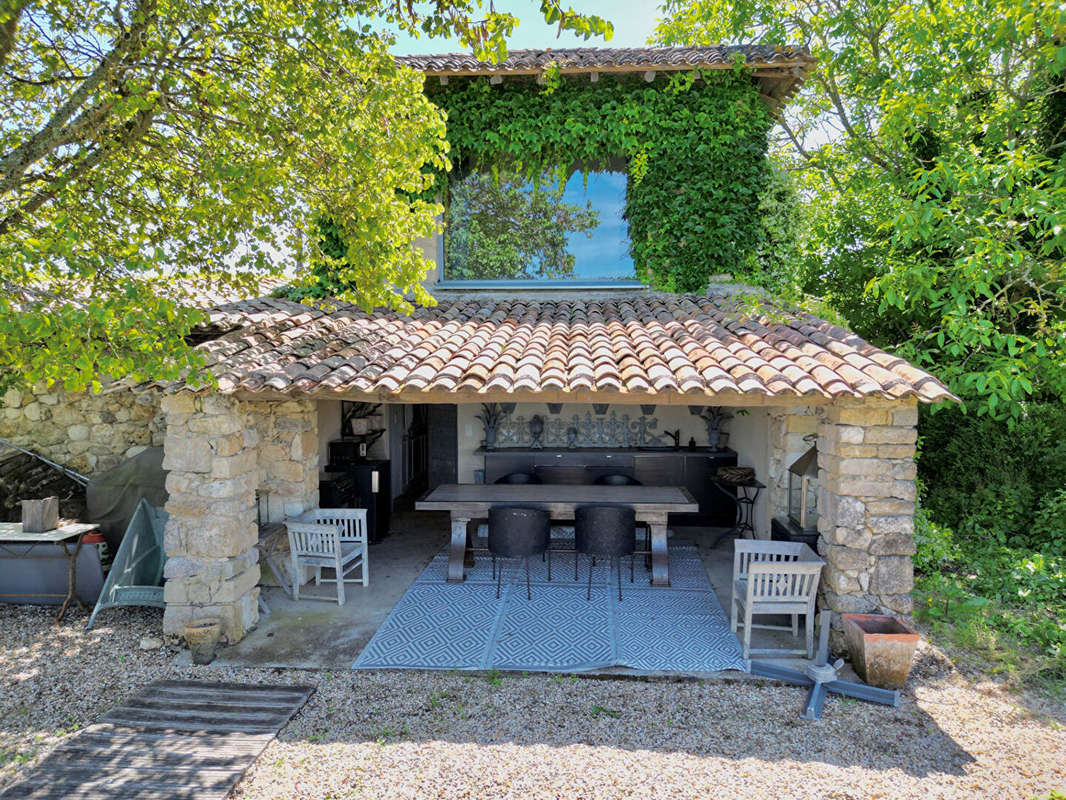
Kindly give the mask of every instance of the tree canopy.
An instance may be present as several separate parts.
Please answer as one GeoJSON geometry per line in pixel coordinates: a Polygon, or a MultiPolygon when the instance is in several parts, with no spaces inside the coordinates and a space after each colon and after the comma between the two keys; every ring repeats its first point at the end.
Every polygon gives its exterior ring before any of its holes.
{"type": "Polygon", "coordinates": [[[794,0],[666,0],[657,38],[661,44],[701,44],[728,41],[807,44],[820,60],[800,95],[790,102],[780,122],[779,156],[797,186],[807,221],[801,288],[825,298],[861,334],[938,373],[979,413],[1010,419],[1021,415],[1028,399],[1066,399],[1066,94],[1066,6],[1035,0],[905,0],[895,3],[805,3],[794,0]]]}
{"type": "MultiPolygon", "coordinates": [[[[95,385],[100,377],[170,378],[199,364],[184,337],[201,316],[190,299],[203,292],[242,287],[292,264],[317,264],[299,273],[304,284],[331,280],[346,299],[368,306],[428,300],[419,282],[429,265],[414,241],[437,230],[440,206],[422,195],[448,163],[443,114],[422,94],[423,75],[395,65],[384,23],[427,36],[457,36],[484,58],[502,55],[517,19],[474,0],[266,0],[262,2],[174,0],[0,0],[0,361],[0,385],[62,380],[72,390],[95,385]],[[342,259],[322,249],[321,219],[328,218],[346,244],[342,259]]],[[[584,36],[611,35],[610,23],[546,0],[539,7],[545,20],[584,36]]]]}

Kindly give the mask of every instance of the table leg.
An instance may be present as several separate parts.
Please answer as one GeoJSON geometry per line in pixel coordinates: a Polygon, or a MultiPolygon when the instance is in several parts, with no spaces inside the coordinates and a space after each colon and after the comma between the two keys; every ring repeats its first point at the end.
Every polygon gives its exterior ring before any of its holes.
{"type": "Polygon", "coordinates": [[[650,522],[652,559],[652,578],[651,582],[653,586],[670,586],[667,528],[666,522],[650,522]]]}
{"type": "Polygon", "coordinates": [[[68,589],[66,597],[56,617],[56,623],[61,622],[72,601],[76,601],[80,607],[85,608],[85,604],[76,593],[76,570],[77,560],[83,544],[84,535],[79,535],[77,539],[73,554],[71,554],[66,541],[61,542],[62,548],[69,561],[68,576],[68,589]]]}
{"type": "Polygon", "coordinates": [[[451,524],[451,541],[447,582],[452,583],[459,583],[464,581],[464,563],[467,551],[468,531],[467,526],[470,519],[452,517],[451,524]]]}
{"type": "Polygon", "coordinates": [[[475,564],[474,549],[474,540],[477,534],[481,520],[472,519],[467,522],[466,552],[464,562],[464,567],[473,567],[475,564]]]}

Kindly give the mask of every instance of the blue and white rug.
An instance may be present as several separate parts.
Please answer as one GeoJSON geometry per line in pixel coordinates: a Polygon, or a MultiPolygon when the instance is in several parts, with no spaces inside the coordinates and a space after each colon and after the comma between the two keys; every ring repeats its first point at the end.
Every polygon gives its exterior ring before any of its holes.
{"type": "Polygon", "coordinates": [[[462,585],[445,582],[448,560],[446,550],[437,555],[394,608],[352,666],[356,669],[393,668],[483,670],[492,669],[574,672],[619,666],[648,671],[706,672],[730,669],[746,670],[739,643],[712,588],[695,546],[670,546],[671,587],[652,587],[641,557],[637,557],[635,579],[631,584],[628,559],[622,561],[622,601],[618,600],[617,576],[601,558],[593,570],[591,601],[586,601],[589,559],[581,558],[578,579],[574,580],[574,553],[553,554],[551,582],[547,582],[547,564],[536,558],[530,560],[532,599],[527,601],[524,569],[519,561],[503,561],[503,587],[498,600],[489,556],[481,552],[462,585]]]}

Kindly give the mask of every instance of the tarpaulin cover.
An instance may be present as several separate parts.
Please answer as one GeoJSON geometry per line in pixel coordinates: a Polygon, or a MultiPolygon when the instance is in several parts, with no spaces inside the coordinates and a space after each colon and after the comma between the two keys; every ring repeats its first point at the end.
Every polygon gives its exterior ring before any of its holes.
{"type": "Polygon", "coordinates": [[[165,486],[166,472],[162,469],[163,451],[162,447],[151,447],[113,468],[92,478],[86,489],[88,519],[98,524],[112,552],[116,551],[141,499],[145,499],[152,507],[163,508],[168,498],[165,486]]]}

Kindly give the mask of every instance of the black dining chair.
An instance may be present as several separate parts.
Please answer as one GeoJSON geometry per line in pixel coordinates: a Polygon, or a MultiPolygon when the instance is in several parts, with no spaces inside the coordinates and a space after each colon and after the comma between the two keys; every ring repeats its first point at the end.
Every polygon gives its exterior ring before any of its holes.
{"type": "MultiPolygon", "coordinates": [[[[575,547],[579,558],[581,554],[591,557],[586,599],[591,600],[592,572],[596,557],[608,558],[608,570],[615,565],[618,583],[618,598],[622,601],[621,558],[635,553],[635,512],[632,507],[617,505],[590,505],[578,507],[575,511],[575,547]]],[[[633,577],[631,561],[631,582],[633,577]]]]}
{"type": "Polygon", "coordinates": [[[512,485],[531,484],[541,484],[542,480],[535,475],[530,473],[518,472],[510,473],[499,478],[494,481],[495,484],[508,484],[512,485]]]}
{"type": "Polygon", "coordinates": [[[549,545],[550,537],[550,519],[547,511],[539,509],[505,506],[496,506],[489,509],[488,538],[488,548],[492,556],[493,576],[497,581],[496,599],[500,597],[503,569],[501,564],[497,572],[496,558],[520,559],[524,562],[526,578],[527,599],[531,599],[529,556],[547,553],[548,581],[551,581],[551,565],[549,545]]]}
{"type": "MultiPolygon", "coordinates": [[[[641,481],[629,475],[621,473],[612,473],[599,476],[595,481],[595,485],[622,486],[640,486],[644,485],[641,481]]],[[[644,549],[635,551],[637,554],[645,556],[646,567],[650,569],[651,545],[650,526],[644,524],[638,523],[637,527],[642,528],[644,532],[644,549]]]]}

